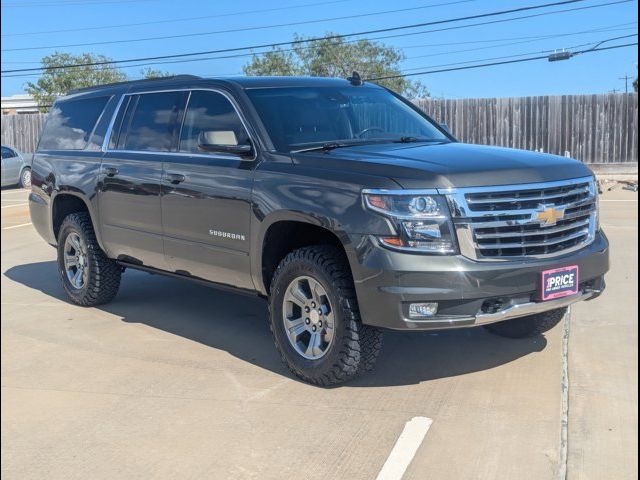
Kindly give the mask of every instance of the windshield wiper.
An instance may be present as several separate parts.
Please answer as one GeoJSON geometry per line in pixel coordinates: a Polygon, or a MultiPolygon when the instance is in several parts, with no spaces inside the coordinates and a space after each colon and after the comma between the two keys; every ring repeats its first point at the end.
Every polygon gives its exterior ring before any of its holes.
{"type": "Polygon", "coordinates": [[[316,151],[325,151],[325,152],[340,148],[363,145],[377,142],[365,141],[359,141],[357,142],[330,142],[320,145],[291,151],[291,153],[298,153],[316,151]]]}
{"type": "Polygon", "coordinates": [[[421,137],[403,136],[398,139],[392,141],[395,143],[408,143],[427,142],[431,143],[435,142],[442,143],[448,143],[449,141],[445,139],[433,139],[421,137]]]}

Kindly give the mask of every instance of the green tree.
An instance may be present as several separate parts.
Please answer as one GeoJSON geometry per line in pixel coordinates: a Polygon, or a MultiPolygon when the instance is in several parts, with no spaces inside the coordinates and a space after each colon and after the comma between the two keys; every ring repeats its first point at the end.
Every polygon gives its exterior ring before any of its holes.
{"type": "Polygon", "coordinates": [[[148,67],[147,68],[143,68],[140,72],[143,78],[147,79],[160,78],[165,77],[172,76],[173,74],[169,72],[155,69],[148,67]]]}
{"type": "Polygon", "coordinates": [[[57,52],[51,55],[42,58],[41,63],[44,70],[42,76],[34,83],[29,81],[26,85],[26,91],[36,99],[42,111],[48,111],[48,106],[59,96],[66,95],[69,91],[74,89],[128,80],[126,74],[113,66],[112,59],[105,56],[88,53],[77,55],[57,52]],[[49,69],[53,67],[62,67],[66,65],[93,63],[101,63],[106,62],[105,64],[89,66],[49,69]]]}
{"type": "MultiPolygon", "coordinates": [[[[41,59],[43,74],[35,83],[29,81],[26,85],[26,92],[34,96],[42,112],[48,111],[49,107],[57,97],[65,95],[70,91],[75,89],[129,80],[127,74],[113,64],[112,59],[103,55],[96,55],[89,53],[74,55],[57,52],[41,59]],[[93,64],[100,63],[100,65],[86,65],[75,67],[50,69],[52,67],[63,67],[67,65],[93,64]]],[[[173,75],[168,72],[149,68],[145,68],[139,71],[143,78],[158,78],[173,75]]]]}
{"type": "MultiPolygon", "coordinates": [[[[355,42],[348,42],[341,38],[328,38],[311,42],[303,42],[309,38],[296,36],[291,49],[275,48],[264,55],[254,55],[251,61],[243,67],[244,74],[257,76],[264,75],[299,75],[346,78],[355,70],[365,79],[401,75],[400,64],[405,57],[403,52],[397,48],[366,40],[359,40],[355,42]]],[[[421,84],[403,77],[381,80],[375,82],[412,98],[428,96],[428,90],[421,84]]],[[[336,34],[326,33],[327,38],[336,34]]]]}

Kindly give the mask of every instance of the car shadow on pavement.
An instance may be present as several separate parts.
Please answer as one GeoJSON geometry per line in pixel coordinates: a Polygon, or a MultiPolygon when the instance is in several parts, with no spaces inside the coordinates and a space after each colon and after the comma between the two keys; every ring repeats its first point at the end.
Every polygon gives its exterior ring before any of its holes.
{"type": "MultiPolygon", "coordinates": [[[[119,293],[112,303],[95,308],[120,316],[124,322],[139,323],[224,351],[244,361],[287,377],[293,377],[282,364],[273,344],[267,323],[267,304],[262,299],[231,293],[176,279],[129,270],[124,275],[119,293]]],[[[383,351],[374,371],[348,384],[353,387],[365,387],[407,385],[440,378],[451,377],[494,368],[545,348],[547,342],[543,336],[518,340],[507,339],[494,336],[480,328],[432,332],[385,332],[383,351]]],[[[62,301],[67,299],[58,277],[56,262],[49,261],[11,267],[4,273],[7,278],[62,301]]]]}

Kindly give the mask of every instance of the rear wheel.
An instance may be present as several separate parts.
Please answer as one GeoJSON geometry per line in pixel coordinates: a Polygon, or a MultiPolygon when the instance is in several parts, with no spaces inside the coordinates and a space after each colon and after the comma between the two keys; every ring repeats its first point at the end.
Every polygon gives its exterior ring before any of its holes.
{"type": "Polygon", "coordinates": [[[107,303],[115,297],[119,288],[122,269],[114,260],[108,258],[98,245],[89,215],[83,212],[68,215],[63,221],[58,238],[58,269],[65,291],[73,303],[84,306],[94,306],[107,303]]]}
{"type": "Polygon", "coordinates": [[[567,307],[558,309],[497,323],[486,325],[485,328],[492,333],[503,337],[512,338],[523,338],[536,336],[546,332],[558,324],[567,312],[567,307]]]}
{"type": "Polygon", "coordinates": [[[344,382],[373,367],[381,348],[382,336],[380,331],[361,323],[351,274],[343,254],[333,246],[312,246],[293,251],[282,261],[276,270],[271,285],[270,312],[270,324],[275,343],[283,361],[296,376],[310,383],[327,386],[344,382]]]}
{"type": "Polygon", "coordinates": [[[31,169],[29,168],[24,168],[21,173],[19,181],[19,186],[22,188],[30,188],[31,186],[31,169]]]}

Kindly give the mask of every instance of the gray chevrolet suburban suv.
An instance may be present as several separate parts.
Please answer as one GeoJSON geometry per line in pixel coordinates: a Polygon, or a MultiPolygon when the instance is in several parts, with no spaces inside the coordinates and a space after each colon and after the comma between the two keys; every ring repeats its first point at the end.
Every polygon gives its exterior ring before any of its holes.
{"type": "Polygon", "coordinates": [[[372,368],[381,348],[382,330],[423,330],[483,326],[495,334],[514,338],[539,335],[557,324],[570,304],[595,298],[604,290],[604,275],[608,268],[608,242],[599,225],[597,187],[592,172],[577,160],[531,152],[463,144],[412,104],[386,88],[360,81],[356,74],[349,79],[262,77],[216,79],[182,76],[109,85],[74,91],[54,104],[33,159],[30,213],[38,233],[57,249],[59,277],[72,303],[93,307],[115,298],[123,271],[129,268],[195,281],[267,298],[274,343],[284,362],[296,376],[316,385],[341,383],[372,368]]]}

